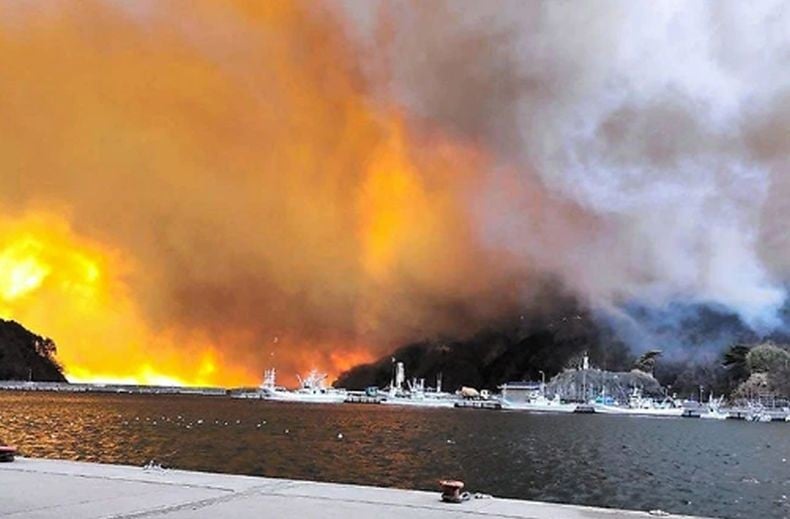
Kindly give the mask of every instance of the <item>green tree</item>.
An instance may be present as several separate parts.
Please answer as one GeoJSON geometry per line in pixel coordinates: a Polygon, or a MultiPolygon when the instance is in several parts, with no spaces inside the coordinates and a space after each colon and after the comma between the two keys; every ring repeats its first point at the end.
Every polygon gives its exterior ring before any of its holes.
{"type": "Polygon", "coordinates": [[[723,360],[723,365],[728,371],[735,382],[744,380],[749,377],[750,371],[747,360],[747,356],[752,347],[742,344],[734,344],[724,353],[723,360]]]}
{"type": "Polygon", "coordinates": [[[780,368],[769,373],[769,383],[771,387],[776,394],[790,399],[790,364],[785,364],[784,366],[778,367],[780,368]]]}
{"type": "Polygon", "coordinates": [[[662,352],[661,350],[649,350],[639,357],[634,364],[633,368],[648,374],[653,374],[655,367],[657,359],[661,356],[662,352]]]}
{"type": "Polygon", "coordinates": [[[777,371],[787,366],[790,362],[790,352],[771,343],[765,343],[754,347],[746,354],[746,359],[750,373],[769,373],[777,371]]]}

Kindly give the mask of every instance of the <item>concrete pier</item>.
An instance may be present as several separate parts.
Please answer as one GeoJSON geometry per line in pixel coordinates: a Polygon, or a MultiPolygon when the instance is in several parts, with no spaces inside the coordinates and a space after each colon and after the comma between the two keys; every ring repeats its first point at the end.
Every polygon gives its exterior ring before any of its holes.
{"type": "Polygon", "coordinates": [[[13,463],[0,463],[0,518],[58,519],[139,518],[185,519],[208,518],[257,519],[266,518],[333,519],[364,518],[389,519],[393,518],[542,519],[636,519],[667,515],[495,498],[471,500],[461,504],[446,504],[439,501],[439,493],[303,481],[156,469],[55,460],[18,458],[13,463]]]}

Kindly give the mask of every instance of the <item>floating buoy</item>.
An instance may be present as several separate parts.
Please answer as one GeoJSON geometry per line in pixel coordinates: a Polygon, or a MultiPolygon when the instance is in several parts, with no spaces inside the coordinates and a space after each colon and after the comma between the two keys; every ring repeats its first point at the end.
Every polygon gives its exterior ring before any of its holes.
{"type": "Polygon", "coordinates": [[[342,433],[338,433],[337,435],[337,439],[343,439],[343,437],[344,437],[342,433]]]}

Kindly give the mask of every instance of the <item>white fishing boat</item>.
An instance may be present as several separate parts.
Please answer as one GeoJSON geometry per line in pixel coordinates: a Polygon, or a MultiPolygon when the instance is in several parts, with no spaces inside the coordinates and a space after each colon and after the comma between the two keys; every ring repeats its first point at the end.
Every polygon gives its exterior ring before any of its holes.
{"type": "Polygon", "coordinates": [[[755,422],[766,423],[773,421],[773,419],[771,415],[765,412],[756,412],[756,413],[748,415],[746,418],[747,421],[755,422]]]}
{"type": "Polygon", "coordinates": [[[295,390],[290,390],[276,384],[276,370],[274,368],[265,370],[264,381],[256,392],[239,394],[239,398],[256,398],[264,400],[287,402],[312,403],[343,403],[347,395],[345,390],[326,387],[325,382],[327,375],[313,370],[304,378],[297,375],[300,387],[295,390]]]}
{"type": "Polygon", "coordinates": [[[773,417],[763,405],[759,403],[749,403],[749,413],[745,416],[746,421],[754,422],[767,423],[773,421],[773,417]]]}
{"type": "Polygon", "coordinates": [[[457,400],[456,396],[441,391],[441,374],[437,376],[436,388],[425,388],[425,379],[413,379],[404,386],[405,378],[405,370],[402,362],[397,362],[386,398],[380,402],[385,405],[393,405],[430,408],[452,408],[457,400]]]}
{"type": "Polygon", "coordinates": [[[721,407],[723,400],[723,396],[717,399],[713,399],[713,395],[711,392],[707,405],[700,414],[700,418],[705,419],[726,420],[730,416],[728,412],[722,411],[721,407]]]}
{"type": "Polygon", "coordinates": [[[539,384],[528,382],[510,382],[499,387],[503,408],[513,410],[537,412],[560,413],[572,413],[576,411],[577,404],[573,403],[563,403],[559,395],[555,394],[552,398],[547,398],[545,388],[545,381],[539,384]]]}
{"type": "Polygon", "coordinates": [[[557,394],[552,399],[547,398],[543,395],[539,395],[523,402],[510,402],[503,399],[503,404],[505,409],[539,412],[558,413],[571,413],[576,412],[577,404],[573,403],[563,403],[557,394]]]}
{"type": "Polygon", "coordinates": [[[390,397],[380,402],[385,405],[393,405],[417,407],[438,408],[453,408],[456,400],[452,398],[445,398],[429,394],[424,394],[422,395],[402,395],[390,397]]]}
{"type": "Polygon", "coordinates": [[[664,417],[679,417],[683,415],[684,409],[670,398],[657,402],[651,398],[643,396],[641,390],[634,388],[626,405],[618,405],[615,403],[601,403],[594,401],[590,402],[596,413],[664,417]]]}

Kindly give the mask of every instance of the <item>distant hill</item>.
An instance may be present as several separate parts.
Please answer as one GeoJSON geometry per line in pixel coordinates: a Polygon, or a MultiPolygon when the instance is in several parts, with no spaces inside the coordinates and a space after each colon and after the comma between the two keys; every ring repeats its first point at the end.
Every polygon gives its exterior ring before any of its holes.
{"type": "Polygon", "coordinates": [[[56,382],[68,382],[62,373],[62,369],[55,358],[56,348],[55,344],[51,339],[34,334],[15,321],[0,320],[0,380],[26,380],[56,382]]]}
{"type": "Polygon", "coordinates": [[[614,339],[607,330],[601,329],[588,314],[578,309],[569,312],[558,313],[527,321],[520,315],[494,328],[482,330],[470,337],[459,340],[431,340],[406,345],[372,363],[357,366],[340,375],[334,386],[350,389],[362,389],[368,386],[385,387],[391,380],[394,359],[404,363],[407,377],[425,378],[427,385],[434,387],[437,374],[443,375],[443,389],[452,391],[464,386],[492,389],[507,381],[540,380],[539,370],[544,370],[547,380],[561,371],[585,352],[589,353],[591,360],[599,367],[612,370],[629,370],[634,360],[625,345],[614,339]]]}
{"type": "MultiPolygon", "coordinates": [[[[509,381],[539,381],[543,370],[547,382],[560,373],[551,388],[567,396],[583,385],[590,387],[606,387],[608,392],[626,392],[632,386],[639,386],[647,395],[662,396],[665,390],[683,397],[698,397],[701,387],[708,393],[728,396],[750,377],[746,355],[753,345],[763,343],[778,344],[790,352],[790,334],[786,330],[760,338],[734,315],[701,305],[677,305],[662,313],[651,313],[645,309],[631,310],[631,316],[641,334],[626,337],[636,349],[630,350],[611,321],[595,316],[582,304],[570,296],[560,296],[548,289],[540,307],[494,322],[473,334],[462,337],[438,337],[406,344],[373,362],[356,366],[341,374],[334,383],[335,388],[362,389],[369,386],[385,387],[391,381],[394,360],[404,363],[407,378],[424,378],[427,385],[433,387],[439,373],[443,374],[443,389],[453,391],[462,386],[490,389],[509,381]],[[589,372],[592,379],[585,384],[577,379],[583,372],[565,369],[580,366],[583,352],[589,353],[590,365],[601,371],[589,372]],[[739,362],[726,361],[732,347],[738,350],[740,344],[745,344],[739,362]],[[665,353],[637,360],[637,355],[653,351],[665,353]],[[641,374],[632,368],[641,368],[641,374]]],[[[780,395],[790,394],[790,368],[780,362],[782,367],[770,370],[772,374],[758,373],[753,382],[763,391],[771,390],[780,395]]],[[[783,321],[790,324],[790,299],[782,311],[783,321]]]]}

